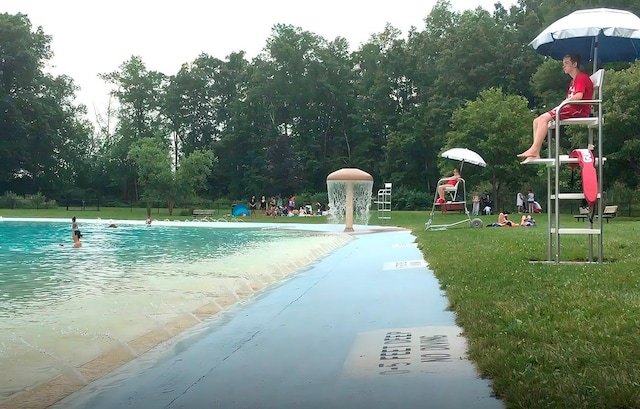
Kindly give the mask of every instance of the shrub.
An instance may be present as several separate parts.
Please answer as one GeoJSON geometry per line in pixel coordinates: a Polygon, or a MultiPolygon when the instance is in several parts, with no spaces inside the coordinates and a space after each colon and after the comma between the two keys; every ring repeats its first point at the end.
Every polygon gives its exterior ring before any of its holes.
{"type": "Polygon", "coordinates": [[[619,182],[617,182],[605,192],[605,202],[609,204],[628,203],[634,201],[637,191],[630,188],[619,182]]]}
{"type": "Polygon", "coordinates": [[[296,207],[300,207],[306,205],[312,205],[315,209],[315,204],[319,202],[326,205],[328,202],[328,196],[327,192],[320,193],[304,192],[296,196],[296,207]]]}
{"type": "Polygon", "coordinates": [[[426,192],[407,189],[400,187],[400,188],[393,190],[391,196],[391,207],[395,210],[426,210],[430,209],[433,203],[433,194],[426,192]]]}
{"type": "Polygon", "coordinates": [[[55,200],[47,200],[45,196],[40,193],[24,196],[20,196],[12,192],[8,191],[0,198],[0,208],[15,209],[44,209],[57,207],[57,204],[55,200]]]}

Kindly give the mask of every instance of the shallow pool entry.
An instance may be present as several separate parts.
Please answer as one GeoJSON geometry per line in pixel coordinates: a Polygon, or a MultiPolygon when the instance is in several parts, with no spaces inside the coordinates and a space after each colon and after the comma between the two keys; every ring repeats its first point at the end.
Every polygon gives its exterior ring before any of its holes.
{"type": "Polygon", "coordinates": [[[70,222],[12,222],[5,220],[0,222],[0,369],[0,404],[21,392],[54,385],[57,390],[76,389],[96,379],[172,337],[301,269],[351,240],[349,235],[275,229],[237,228],[200,228],[184,223],[176,226],[122,224],[110,229],[107,222],[80,223],[83,247],[73,248],[70,222]]]}

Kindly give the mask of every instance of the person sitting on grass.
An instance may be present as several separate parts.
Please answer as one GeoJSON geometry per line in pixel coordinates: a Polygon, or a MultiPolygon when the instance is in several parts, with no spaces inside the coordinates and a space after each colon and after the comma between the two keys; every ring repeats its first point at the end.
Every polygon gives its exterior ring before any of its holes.
{"type": "Polygon", "coordinates": [[[459,169],[455,168],[452,176],[447,178],[442,178],[447,181],[447,183],[439,185],[437,189],[438,195],[439,196],[435,203],[440,204],[445,203],[445,193],[447,187],[451,187],[456,185],[461,177],[459,169]]]}
{"type": "Polygon", "coordinates": [[[521,221],[520,226],[525,227],[535,227],[536,225],[536,221],[529,215],[523,215],[521,221]]]}
{"type": "Polygon", "coordinates": [[[516,223],[514,223],[508,219],[508,212],[504,212],[499,213],[498,221],[498,225],[504,227],[506,226],[511,227],[520,226],[516,223]]]}

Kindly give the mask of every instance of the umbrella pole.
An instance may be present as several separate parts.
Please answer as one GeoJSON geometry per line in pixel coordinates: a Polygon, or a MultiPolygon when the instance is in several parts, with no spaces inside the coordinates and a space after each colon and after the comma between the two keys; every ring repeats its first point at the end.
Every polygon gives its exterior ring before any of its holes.
{"type": "Polygon", "coordinates": [[[596,72],[598,67],[598,36],[595,36],[594,48],[593,61],[593,69],[592,74],[596,72]]]}

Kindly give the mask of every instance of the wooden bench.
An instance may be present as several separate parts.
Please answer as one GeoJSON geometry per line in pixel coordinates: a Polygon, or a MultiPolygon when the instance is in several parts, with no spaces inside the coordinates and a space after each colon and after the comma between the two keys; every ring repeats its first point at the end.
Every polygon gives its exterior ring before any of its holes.
{"type": "MultiPolygon", "coordinates": [[[[613,204],[612,206],[605,206],[602,216],[608,223],[609,219],[615,218],[617,214],[617,210],[618,206],[613,204]]],[[[589,208],[580,208],[580,214],[573,216],[577,220],[584,221],[588,217],[589,213],[589,208]]],[[[596,214],[595,217],[599,217],[596,214]]]]}
{"type": "Polygon", "coordinates": [[[588,208],[580,207],[579,209],[579,213],[578,215],[574,215],[574,218],[578,221],[585,221],[589,214],[589,210],[588,208]]]}
{"type": "Polygon", "coordinates": [[[202,218],[214,216],[215,212],[215,210],[195,209],[192,214],[194,218],[202,218]]]}
{"type": "Polygon", "coordinates": [[[605,206],[602,216],[604,220],[605,218],[608,224],[609,219],[615,218],[617,214],[617,210],[618,206],[616,205],[612,205],[614,206],[605,206]]]}

